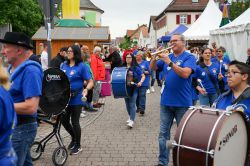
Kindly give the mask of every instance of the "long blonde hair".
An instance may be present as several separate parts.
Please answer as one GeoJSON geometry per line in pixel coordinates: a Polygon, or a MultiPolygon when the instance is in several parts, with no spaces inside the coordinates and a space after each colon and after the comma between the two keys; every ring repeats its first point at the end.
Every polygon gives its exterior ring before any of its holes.
{"type": "Polygon", "coordinates": [[[9,75],[7,71],[2,65],[2,63],[0,63],[0,85],[3,86],[7,91],[10,87],[9,75]]]}

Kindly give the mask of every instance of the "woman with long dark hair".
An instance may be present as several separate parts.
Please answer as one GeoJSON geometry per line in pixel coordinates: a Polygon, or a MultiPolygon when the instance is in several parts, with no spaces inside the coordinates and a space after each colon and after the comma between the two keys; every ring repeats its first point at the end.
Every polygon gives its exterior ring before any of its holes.
{"type": "Polygon", "coordinates": [[[81,55],[81,51],[78,45],[73,45],[69,47],[68,46],[67,55],[67,61],[62,64],[61,68],[65,73],[69,79],[71,88],[71,98],[68,107],[66,108],[66,112],[63,116],[62,119],[62,123],[64,127],[71,136],[71,142],[68,147],[69,150],[71,150],[70,155],[77,154],[82,150],[80,143],[81,137],[81,130],[80,126],[79,119],[81,113],[82,107],[84,103],[81,99],[82,97],[87,95],[89,90],[93,87],[93,81],[89,73],[90,73],[88,67],[82,62],[81,55]],[[85,90],[84,87],[84,81],[88,82],[87,83],[85,90]],[[71,122],[70,124],[70,120],[71,118],[71,122]]]}
{"type": "Polygon", "coordinates": [[[136,101],[138,94],[138,89],[142,84],[145,79],[145,74],[144,76],[143,72],[136,61],[135,57],[131,54],[133,53],[128,53],[125,58],[126,58],[125,62],[124,62],[123,66],[127,67],[129,71],[127,72],[131,72],[133,76],[133,81],[135,85],[130,85],[133,86],[133,92],[131,97],[125,98],[125,102],[127,111],[129,116],[129,118],[127,121],[128,124],[127,125],[128,127],[133,128],[134,123],[136,114],[136,101]]]}
{"type": "Polygon", "coordinates": [[[198,86],[197,84],[196,88],[199,92],[199,100],[201,105],[204,105],[211,106],[220,93],[218,83],[219,65],[211,61],[212,56],[212,52],[210,48],[206,48],[201,51],[202,55],[202,60],[197,67],[196,72],[196,77],[198,81],[198,86]]]}

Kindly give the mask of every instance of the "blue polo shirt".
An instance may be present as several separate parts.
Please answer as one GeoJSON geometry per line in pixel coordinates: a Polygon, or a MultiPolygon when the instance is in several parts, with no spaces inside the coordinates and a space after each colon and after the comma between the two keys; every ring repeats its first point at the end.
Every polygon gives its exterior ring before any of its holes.
{"type": "MultiPolygon", "coordinates": [[[[221,97],[221,95],[218,99],[218,101],[216,105],[216,108],[226,110],[227,107],[232,105],[232,103],[235,99],[235,97],[233,95],[232,90],[230,93],[225,96],[221,97]]],[[[243,100],[236,104],[239,106],[243,105],[241,106],[243,107],[241,107],[245,114],[250,118],[250,98],[248,98],[243,100]]]]}
{"type": "MultiPolygon", "coordinates": [[[[183,78],[181,77],[170,67],[167,64],[160,60],[161,61],[157,61],[157,66],[159,70],[164,71],[164,74],[166,78],[165,83],[164,89],[161,95],[161,105],[169,106],[182,107],[188,107],[192,105],[192,79],[191,75],[187,78],[183,78]]],[[[173,53],[169,55],[170,60],[177,65],[183,68],[187,67],[193,70],[194,72],[196,69],[196,61],[195,57],[191,54],[185,51],[180,55],[176,57],[173,53]]]]}
{"type": "Polygon", "coordinates": [[[82,100],[81,101],[82,95],[82,94],[84,82],[86,79],[86,81],[91,79],[90,70],[87,65],[82,62],[81,62],[77,65],[75,65],[71,67],[65,62],[61,65],[61,70],[63,70],[69,79],[71,88],[71,91],[78,91],[78,94],[70,99],[69,105],[82,105],[84,104],[82,100]]]}
{"type": "Polygon", "coordinates": [[[142,69],[138,66],[135,66],[131,67],[128,69],[133,71],[133,81],[136,83],[140,82],[141,78],[141,76],[143,73],[142,69]]]}
{"type": "MultiPolygon", "coordinates": [[[[23,102],[27,99],[34,97],[38,97],[41,96],[42,90],[42,82],[43,72],[40,64],[36,62],[29,60],[27,60],[16,68],[10,75],[11,86],[9,90],[9,91],[14,102],[14,103],[18,103],[23,102]]],[[[34,115],[17,115],[17,117],[36,117],[37,113],[32,114],[34,115]]],[[[9,73],[12,66],[10,65],[8,69],[9,73]]]]}
{"type": "Polygon", "coordinates": [[[11,139],[12,131],[15,125],[16,120],[16,116],[14,108],[13,101],[9,93],[1,86],[0,87],[0,159],[2,158],[1,156],[5,153],[10,150],[12,146],[11,139]]]}
{"type": "MultiPolygon", "coordinates": [[[[198,64],[195,74],[196,78],[201,80],[202,84],[206,90],[207,93],[210,94],[215,94],[216,92],[216,90],[213,83],[207,73],[204,68],[199,65],[198,64]]],[[[218,83],[218,79],[219,67],[217,63],[213,63],[209,66],[207,66],[207,68],[209,72],[217,87],[219,88],[218,83]]],[[[201,87],[200,83],[197,84],[201,87]]]]}
{"type": "Polygon", "coordinates": [[[142,86],[147,87],[149,87],[150,76],[149,78],[150,75],[149,75],[150,73],[150,69],[149,64],[147,61],[143,60],[139,65],[142,71],[145,75],[145,78],[144,83],[143,81],[142,86]],[[144,71],[148,71],[149,72],[149,74],[146,74],[144,72],[144,71]]]}

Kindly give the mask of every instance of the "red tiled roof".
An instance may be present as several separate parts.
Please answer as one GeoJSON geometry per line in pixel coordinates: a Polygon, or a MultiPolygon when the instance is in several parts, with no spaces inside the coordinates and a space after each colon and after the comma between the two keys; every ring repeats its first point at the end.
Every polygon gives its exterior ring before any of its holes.
{"type": "Polygon", "coordinates": [[[157,16],[156,20],[157,20],[163,16],[165,14],[163,13],[172,12],[202,12],[205,8],[209,0],[199,0],[199,2],[197,3],[193,3],[192,0],[174,0],[166,7],[167,8],[162,11],[164,12],[162,12],[157,16]]]}

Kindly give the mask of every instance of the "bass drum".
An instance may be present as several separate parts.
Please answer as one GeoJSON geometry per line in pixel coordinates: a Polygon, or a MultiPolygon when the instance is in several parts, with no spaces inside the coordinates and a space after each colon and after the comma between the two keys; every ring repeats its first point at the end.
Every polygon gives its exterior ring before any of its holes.
{"type": "Polygon", "coordinates": [[[42,112],[43,112],[48,115],[59,115],[67,106],[70,99],[70,83],[65,73],[61,70],[57,68],[50,68],[46,70],[45,69],[44,73],[42,85],[42,95],[40,99],[39,106],[42,112]]]}
{"type": "Polygon", "coordinates": [[[188,110],[183,117],[176,132],[175,139],[177,146],[174,147],[173,152],[173,158],[174,166],[244,166],[247,164],[249,145],[249,132],[248,121],[244,113],[239,111],[228,112],[209,108],[195,108],[195,107],[188,110]]]}
{"type": "Polygon", "coordinates": [[[132,86],[133,78],[133,73],[129,68],[123,67],[117,67],[113,69],[111,76],[111,80],[112,90],[114,97],[115,98],[126,98],[132,96],[133,90],[133,84],[132,86]]]}

